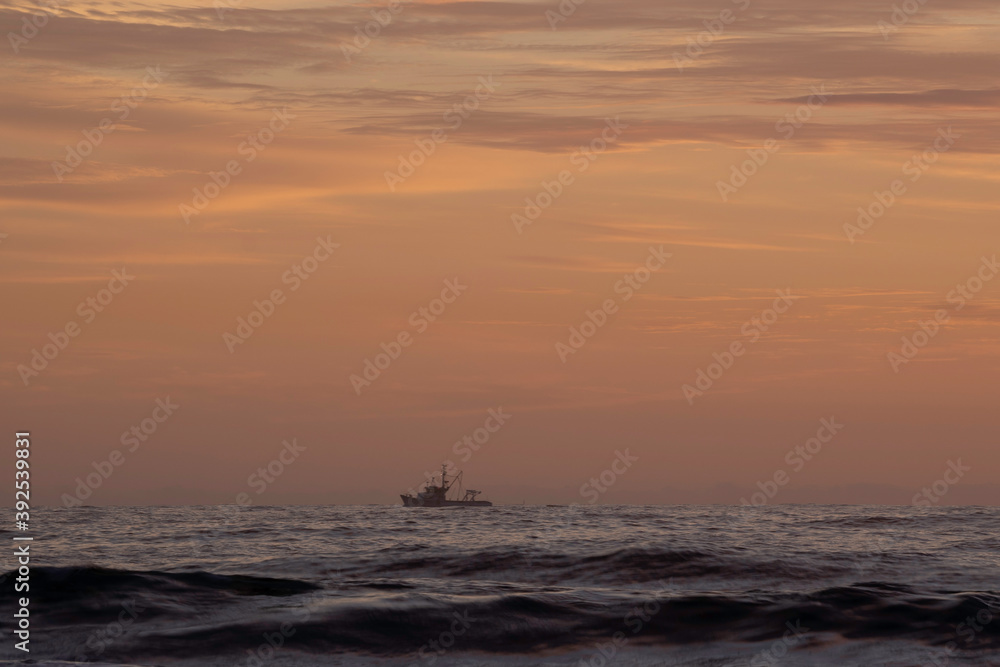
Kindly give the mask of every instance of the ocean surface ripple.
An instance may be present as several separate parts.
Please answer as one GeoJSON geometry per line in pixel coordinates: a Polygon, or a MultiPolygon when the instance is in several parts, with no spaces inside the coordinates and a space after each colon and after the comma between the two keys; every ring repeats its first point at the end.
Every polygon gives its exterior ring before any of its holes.
{"type": "MultiPolygon", "coordinates": [[[[39,665],[62,663],[158,665],[411,665],[423,667],[461,665],[733,665],[1000,665],[1000,508],[809,506],[779,506],[748,509],[719,506],[642,507],[598,506],[414,509],[395,506],[310,507],[42,508],[33,516],[45,530],[34,537],[30,594],[33,626],[31,658],[39,665]]],[[[7,610],[13,607],[13,565],[9,563],[3,588],[7,610]]],[[[8,641],[0,653],[3,661],[24,658],[8,641]]],[[[0,624],[8,638],[13,626],[7,613],[0,624]]]]}

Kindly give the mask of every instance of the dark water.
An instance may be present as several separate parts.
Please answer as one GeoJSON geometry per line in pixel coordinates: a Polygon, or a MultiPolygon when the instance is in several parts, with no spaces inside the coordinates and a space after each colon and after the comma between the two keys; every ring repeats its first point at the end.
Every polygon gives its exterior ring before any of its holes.
{"type": "MultiPolygon", "coordinates": [[[[903,508],[827,506],[779,506],[747,511],[723,507],[513,507],[438,509],[368,506],[316,507],[89,508],[36,510],[31,581],[32,659],[148,665],[438,665],[893,665],[1000,665],[1000,508],[903,508]]],[[[11,642],[12,581],[4,582],[3,659],[24,658],[11,642]]]]}

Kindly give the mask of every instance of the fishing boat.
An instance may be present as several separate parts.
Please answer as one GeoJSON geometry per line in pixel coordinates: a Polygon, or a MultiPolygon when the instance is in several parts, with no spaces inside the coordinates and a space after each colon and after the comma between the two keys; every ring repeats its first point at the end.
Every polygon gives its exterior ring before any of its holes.
{"type": "Polygon", "coordinates": [[[436,476],[425,485],[424,490],[419,492],[415,495],[404,494],[400,496],[405,507],[491,507],[493,502],[477,499],[481,491],[469,489],[462,492],[462,472],[460,471],[449,481],[447,477],[447,465],[442,465],[440,485],[434,483],[436,476]],[[447,499],[448,492],[457,486],[460,498],[447,499]]]}

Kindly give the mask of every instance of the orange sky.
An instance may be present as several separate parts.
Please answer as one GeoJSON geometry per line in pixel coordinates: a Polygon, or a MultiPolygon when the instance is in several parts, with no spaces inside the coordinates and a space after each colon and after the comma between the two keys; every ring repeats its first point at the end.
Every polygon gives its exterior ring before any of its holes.
{"type": "Polygon", "coordinates": [[[246,491],[256,504],[391,502],[449,459],[495,502],[741,502],[781,471],[789,477],[769,502],[909,502],[957,461],[970,469],[935,502],[994,503],[1000,480],[996,422],[1000,281],[991,281],[997,252],[998,52],[1000,9],[993,0],[928,3],[912,16],[895,16],[891,2],[588,0],[563,17],[556,2],[432,2],[312,3],[64,3],[46,12],[19,0],[0,8],[6,41],[0,67],[0,246],[4,423],[33,432],[36,501],[57,505],[97,468],[112,472],[85,500],[93,504],[223,503],[246,491]],[[795,452],[832,416],[845,427],[801,466],[795,452]],[[251,477],[294,441],[302,447],[260,494],[251,477]],[[475,450],[459,444],[500,408],[511,416],[475,450]],[[589,485],[627,449],[636,460],[596,495],[589,485]],[[244,341],[237,318],[249,318],[256,300],[269,315],[244,341]],[[743,351],[723,373],[709,367],[735,347],[743,351]],[[372,11],[386,22],[366,44],[354,29],[376,31],[372,11]],[[155,426],[136,446],[126,432],[155,426]],[[902,337],[924,344],[904,358],[902,337]],[[877,214],[859,227],[859,206],[877,214]]]}

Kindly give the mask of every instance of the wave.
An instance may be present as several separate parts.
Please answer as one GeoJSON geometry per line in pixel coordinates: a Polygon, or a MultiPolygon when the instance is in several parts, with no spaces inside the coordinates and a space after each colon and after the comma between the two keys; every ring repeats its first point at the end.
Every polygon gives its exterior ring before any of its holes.
{"type": "MultiPolygon", "coordinates": [[[[191,590],[200,589],[231,593],[237,595],[265,595],[272,596],[293,595],[319,589],[317,585],[303,581],[242,575],[225,575],[199,571],[184,572],[138,571],[96,567],[37,567],[32,570],[32,583],[37,585],[43,594],[51,592],[63,600],[79,596],[89,595],[96,591],[147,591],[154,590],[175,592],[185,589],[191,590]]],[[[13,576],[17,571],[11,571],[7,576],[13,576]]]]}
{"type": "MultiPolygon", "coordinates": [[[[525,653],[593,646],[620,632],[637,645],[681,645],[714,641],[767,642],[793,635],[811,637],[813,645],[839,637],[847,639],[908,639],[935,646],[955,642],[966,650],[1000,648],[1000,597],[995,593],[919,594],[894,585],[875,583],[856,586],[826,589],[803,595],[767,596],[692,595],[680,597],[648,595],[644,598],[610,600],[571,593],[506,594],[455,603],[415,596],[369,604],[342,604],[298,621],[288,647],[311,652],[364,652],[374,654],[398,655],[415,652],[450,633],[457,649],[499,653],[525,653]],[[996,622],[982,624],[983,613],[991,613],[996,622]]],[[[227,650],[245,650],[248,639],[274,630],[274,622],[255,621],[202,630],[176,639],[180,651],[184,641],[206,640],[227,650]]]]}
{"type": "Polygon", "coordinates": [[[121,599],[140,600],[139,631],[110,646],[101,658],[127,660],[143,655],[169,656],[243,654],[276,637],[288,648],[311,653],[365,653],[375,655],[407,655],[433,643],[455,645],[455,650],[514,655],[592,647],[620,633],[636,646],[673,646],[710,642],[771,642],[787,636],[809,637],[810,646],[849,640],[909,640],[939,647],[953,641],[963,650],[1000,649],[1000,594],[993,592],[923,592],[901,585],[876,581],[799,593],[680,593],[667,586],[650,585],[644,590],[621,591],[550,588],[528,593],[512,593],[500,587],[476,596],[435,595],[409,590],[407,584],[374,581],[343,584],[323,598],[294,596],[315,591],[320,587],[304,581],[210,574],[206,572],[138,572],[92,568],[39,568],[33,571],[32,591],[45,615],[38,618],[41,630],[69,629],[107,621],[121,614],[121,599]],[[270,600],[275,597],[290,598],[280,605],[270,600]],[[177,614],[185,615],[185,623],[176,623],[177,614]],[[228,603],[243,604],[235,612],[228,603]]]}
{"type": "Polygon", "coordinates": [[[917,525],[928,522],[927,518],[921,517],[899,516],[871,516],[867,517],[842,517],[815,519],[807,522],[808,524],[817,525],[825,525],[838,527],[861,528],[868,528],[872,527],[917,525]]]}
{"type": "MultiPolygon", "coordinates": [[[[189,615],[194,608],[213,608],[251,596],[286,597],[315,591],[321,588],[311,582],[240,575],[224,575],[200,571],[182,572],[136,571],[96,567],[35,567],[31,570],[30,591],[32,602],[45,610],[45,617],[58,622],[81,620],[85,622],[109,622],[117,618],[125,604],[132,604],[143,609],[143,616],[149,618],[167,615],[189,615]]],[[[16,577],[16,570],[5,575],[11,578],[16,577]]]]}
{"type": "Polygon", "coordinates": [[[346,569],[347,573],[370,575],[426,572],[435,576],[503,580],[515,575],[521,579],[564,583],[611,584],[639,584],[670,579],[689,579],[705,577],[760,578],[792,579],[805,582],[841,574],[847,575],[855,571],[854,564],[847,559],[836,565],[827,560],[797,558],[761,560],[737,549],[686,549],[632,548],[616,549],[589,556],[535,551],[526,547],[505,547],[449,555],[414,553],[407,557],[396,550],[386,554],[387,560],[346,569]]]}

